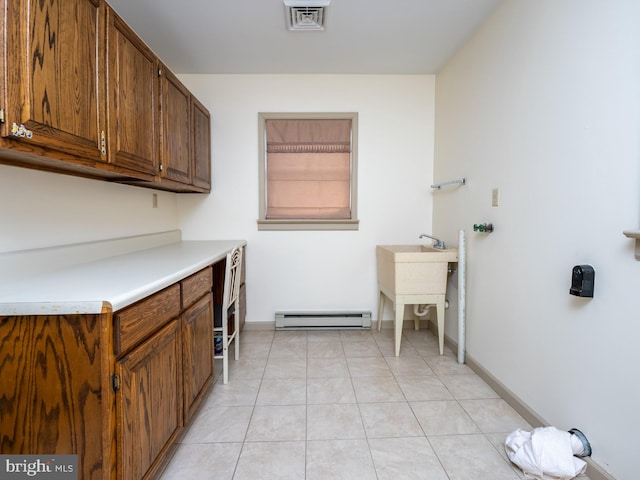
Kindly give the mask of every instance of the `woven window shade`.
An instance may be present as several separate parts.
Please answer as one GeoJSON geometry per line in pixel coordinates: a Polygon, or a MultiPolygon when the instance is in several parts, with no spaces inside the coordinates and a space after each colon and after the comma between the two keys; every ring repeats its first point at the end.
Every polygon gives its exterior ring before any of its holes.
{"type": "Polygon", "coordinates": [[[266,120],[267,162],[267,219],[351,219],[350,197],[351,175],[351,120],[312,119],[284,120],[266,120]]]}

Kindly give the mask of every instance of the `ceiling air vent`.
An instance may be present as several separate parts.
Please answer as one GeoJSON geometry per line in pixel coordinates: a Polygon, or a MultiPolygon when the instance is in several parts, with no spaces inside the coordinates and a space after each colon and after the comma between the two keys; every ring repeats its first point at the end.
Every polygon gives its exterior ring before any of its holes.
{"type": "Polygon", "coordinates": [[[331,0],[283,0],[284,2],[288,29],[294,31],[323,30],[325,29],[326,12],[331,0]]]}

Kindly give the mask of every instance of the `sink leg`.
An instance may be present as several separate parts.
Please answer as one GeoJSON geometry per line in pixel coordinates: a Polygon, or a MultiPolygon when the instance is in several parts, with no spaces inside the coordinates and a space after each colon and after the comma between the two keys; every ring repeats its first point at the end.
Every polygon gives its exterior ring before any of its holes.
{"type": "Polygon", "coordinates": [[[381,292],[383,291],[379,291],[379,295],[378,314],[378,319],[377,330],[379,331],[381,330],[381,326],[384,308],[385,300],[385,295],[381,292]]]}
{"type": "Polygon", "coordinates": [[[439,352],[442,356],[444,352],[444,333],[445,311],[445,305],[444,301],[436,303],[437,314],[438,332],[439,348],[439,352]]]}
{"type": "Polygon", "coordinates": [[[404,304],[396,302],[395,305],[395,333],[394,337],[395,341],[395,356],[398,357],[400,352],[400,348],[402,333],[403,322],[404,310],[404,304]]]}

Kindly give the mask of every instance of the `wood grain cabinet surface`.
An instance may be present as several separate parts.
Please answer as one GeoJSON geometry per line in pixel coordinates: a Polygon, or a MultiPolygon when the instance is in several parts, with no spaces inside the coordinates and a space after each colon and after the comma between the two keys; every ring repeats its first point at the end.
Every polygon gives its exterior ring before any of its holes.
{"type": "Polygon", "coordinates": [[[191,99],[191,124],[192,146],[192,169],[193,175],[192,182],[195,187],[199,187],[205,191],[210,191],[211,185],[211,138],[210,113],[202,103],[200,103],[192,94],[191,99]]]}
{"type": "Polygon", "coordinates": [[[212,339],[213,335],[213,308],[212,295],[209,291],[202,299],[185,311],[182,318],[183,353],[184,417],[184,423],[189,422],[205,397],[204,393],[208,388],[213,379],[213,360],[214,356],[212,339]]]}
{"type": "Polygon", "coordinates": [[[119,311],[93,315],[41,315],[0,317],[0,406],[0,454],[78,454],[79,478],[95,480],[132,480],[157,478],[176,448],[175,444],[209,392],[214,380],[212,267],[208,266],[190,276],[119,311]]]}
{"type": "Polygon", "coordinates": [[[40,153],[39,147],[80,156],[89,164],[107,161],[101,149],[102,133],[106,131],[106,111],[104,73],[106,59],[103,39],[105,34],[105,10],[102,0],[29,1],[19,0],[3,0],[3,8],[5,35],[5,64],[2,69],[6,87],[2,94],[3,122],[0,126],[2,137],[13,140],[17,148],[25,152],[40,153]]]}
{"type": "Polygon", "coordinates": [[[166,66],[161,66],[160,70],[162,123],[161,171],[160,178],[160,183],[167,186],[171,186],[174,191],[180,190],[209,192],[211,186],[210,115],[207,109],[201,104],[166,66]]]}
{"type": "Polygon", "coordinates": [[[114,398],[110,391],[109,338],[105,334],[108,327],[108,315],[86,315],[52,316],[43,315],[28,317],[0,317],[0,405],[0,454],[78,454],[78,478],[93,480],[115,479],[115,463],[113,459],[114,422],[111,413],[114,398]]]}
{"type": "Polygon", "coordinates": [[[162,175],[163,179],[171,180],[185,184],[191,184],[192,180],[191,149],[191,141],[190,136],[191,128],[190,105],[190,92],[167,67],[160,67],[160,77],[162,97],[162,175]]]}
{"type": "Polygon", "coordinates": [[[104,0],[0,0],[0,26],[6,39],[0,49],[0,163],[179,192],[209,193],[210,189],[210,118],[207,110],[131,29],[104,0]]]}
{"type": "Polygon", "coordinates": [[[128,350],[170,320],[178,316],[180,312],[180,286],[175,284],[151,296],[144,299],[114,315],[114,354],[120,354],[128,350]]]}
{"type": "Polygon", "coordinates": [[[213,321],[214,310],[212,289],[213,285],[213,269],[209,267],[181,281],[182,301],[183,310],[182,317],[183,358],[184,412],[184,423],[188,423],[198,409],[214,378],[213,321]]]}
{"type": "Polygon", "coordinates": [[[117,419],[118,469],[118,479],[142,479],[158,471],[161,455],[167,452],[177,437],[183,424],[182,409],[182,397],[181,346],[180,325],[178,319],[174,319],[144,342],[117,362],[115,370],[120,380],[120,386],[116,396],[117,419]]]}
{"type": "Polygon", "coordinates": [[[107,89],[109,93],[109,150],[108,154],[110,163],[145,174],[151,179],[158,173],[159,157],[160,120],[158,74],[159,63],[157,57],[111,8],[107,8],[107,56],[109,63],[107,79],[107,89]]]}

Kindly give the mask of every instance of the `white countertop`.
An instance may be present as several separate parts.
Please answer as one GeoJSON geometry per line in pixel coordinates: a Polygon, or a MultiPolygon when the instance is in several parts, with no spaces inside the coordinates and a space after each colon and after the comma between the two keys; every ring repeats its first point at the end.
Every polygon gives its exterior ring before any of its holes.
{"type": "MultiPolygon", "coordinates": [[[[115,312],[172,284],[224,258],[234,247],[247,244],[242,240],[220,240],[216,241],[182,241],[107,257],[33,274],[23,278],[0,278],[0,315],[90,314],[103,313],[107,308],[115,312]]],[[[50,254],[55,255],[55,248],[50,254]]]]}

